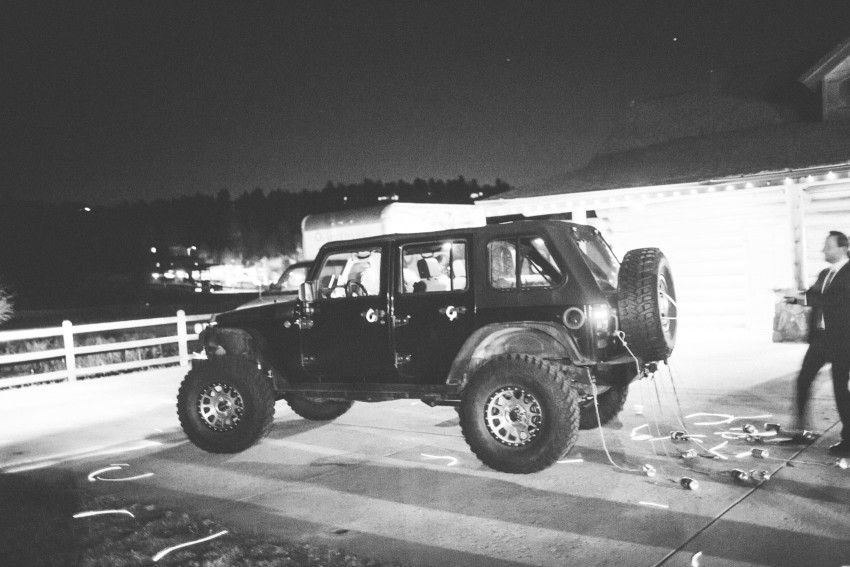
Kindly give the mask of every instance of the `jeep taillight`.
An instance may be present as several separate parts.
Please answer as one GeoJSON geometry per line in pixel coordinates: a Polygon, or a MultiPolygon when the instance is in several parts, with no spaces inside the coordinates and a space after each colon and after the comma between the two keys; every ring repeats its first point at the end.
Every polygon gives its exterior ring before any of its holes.
{"type": "Polygon", "coordinates": [[[600,349],[607,347],[612,334],[616,329],[616,322],[615,320],[616,314],[615,310],[606,304],[595,304],[588,307],[588,318],[591,322],[594,342],[596,347],[600,349]]]}
{"type": "Polygon", "coordinates": [[[611,315],[611,310],[609,306],[604,304],[594,305],[590,306],[590,317],[594,327],[594,331],[598,333],[603,332],[607,333],[609,326],[611,315]]]}

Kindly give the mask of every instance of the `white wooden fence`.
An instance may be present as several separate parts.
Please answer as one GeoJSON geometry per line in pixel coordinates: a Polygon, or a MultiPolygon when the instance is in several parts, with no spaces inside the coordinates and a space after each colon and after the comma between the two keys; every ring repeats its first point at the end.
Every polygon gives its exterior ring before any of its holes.
{"type": "Polygon", "coordinates": [[[188,329],[187,324],[209,321],[210,314],[187,316],[182,310],[177,312],[176,317],[168,317],[92,324],[74,325],[66,319],[61,327],[43,328],[0,332],[0,344],[60,337],[64,347],[38,351],[0,355],[0,370],[5,366],[47,360],[64,359],[64,369],[50,372],[24,374],[0,377],[0,389],[15,386],[28,385],[46,382],[73,381],[80,377],[146,367],[176,364],[188,367],[190,359],[188,347],[190,341],[197,340],[198,334],[188,329]],[[112,352],[177,343],[178,355],[81,367],[77,365],[77,357],[100,353],[112,352]],[[74,336],[107,331],[125,330],[174,325],[176,334],[146,339],[87,345],[75,345],[74,336]]]}

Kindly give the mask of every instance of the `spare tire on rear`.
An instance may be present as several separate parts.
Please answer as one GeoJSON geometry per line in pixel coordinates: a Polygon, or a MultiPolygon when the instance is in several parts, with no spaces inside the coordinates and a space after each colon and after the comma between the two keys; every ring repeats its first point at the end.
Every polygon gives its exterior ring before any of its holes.
{"type": "Polygon", "coordinates": [[[675,345],[678,313],[675,290],[669,263],[663,253],[658,248],[641,248],[627,252],[622,262],[619,274],[618,299],[619,326],[631,351],[645,362],[665,360],[670,356],[675,345]]]}

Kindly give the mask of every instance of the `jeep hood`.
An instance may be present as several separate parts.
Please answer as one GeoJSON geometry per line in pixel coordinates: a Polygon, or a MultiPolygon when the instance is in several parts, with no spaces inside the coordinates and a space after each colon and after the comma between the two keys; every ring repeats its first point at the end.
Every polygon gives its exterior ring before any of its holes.
{"type": "Polygon", "coordinates": [[[297,303],[297,297],[284,297],[279,298],[278,302],[250,302],[254,305],[245,304],[233,310],[215,315],[214,320],[216,325],[231,326],[239,326],[256,322],[292,319],[297,303]]]}
{"type": "Polygon", "coordinates": [[[253,300],[239,306],[234,309],[239,310],[251,308],[263,305],[274,304],[284,302],[290,302],[297,298],[297,291],[295,292],[269,292],[253,300]]]}

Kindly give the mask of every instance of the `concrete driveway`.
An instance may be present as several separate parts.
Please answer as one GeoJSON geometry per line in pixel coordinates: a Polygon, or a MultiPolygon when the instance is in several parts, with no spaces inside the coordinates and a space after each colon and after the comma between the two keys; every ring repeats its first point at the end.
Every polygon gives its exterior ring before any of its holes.
{"type": "Polygon", "coordinates": [[[563,565],[840,566],[850,563],[850,470],[840,469],[825,449],[839,437],[828,376],[821,377],[815,392],[812,428],[824,434],[810,443],[781,442],[782,433],[763,443],[748,443],[741,428],[748,423],[763,431],[765,423],[790,424],[793,380],[805,349],[803,345],[771,344],[768,333],[740,332],[720,336],[681,335],[669,368],[662,368],[653,380],[634,382],[620,420],[600,430],[583,431],[574,450],[563,462],[532,476],[496,473],[477,461],[463,440],[453,408],[430,408],[413,399],[375,404],[359,403],[333,423],[320,424],[300,419],[282,402],[277,405],[274,430],[259,445],[237,455],[208,455],[186,441],[177,423],[174,401],[183,370],[169,369],[72,384],[0,392],[0,466],[4,472],[26,475],[60,472],[86,484],[89,473],[117,462],[128,466],[101,474],[102,478],[140,477],[134,480],[90,483],[91,489],[184,509],[240,531],[340,548],[361,556],[410,565],[563,565]],[[729,470],[766,470],[771,478],[765,482],[737,481],[729,470]],[[671,430],[688,430],[693,439],[674,443],[671,430]],[[681,486],[683,476],[696,480],[696,491],[681,486]],[[691,448],[700,455],[690,459],[680,456],[691,448]],[[654,477],[643,473],[645,464],[657,469],[654,477]],[[754,458],[752,449],[766,450],[765,458],[754,458]]]}

